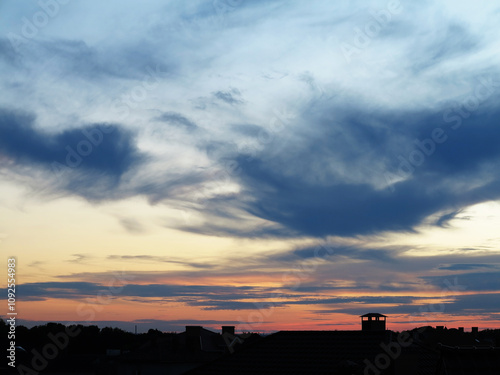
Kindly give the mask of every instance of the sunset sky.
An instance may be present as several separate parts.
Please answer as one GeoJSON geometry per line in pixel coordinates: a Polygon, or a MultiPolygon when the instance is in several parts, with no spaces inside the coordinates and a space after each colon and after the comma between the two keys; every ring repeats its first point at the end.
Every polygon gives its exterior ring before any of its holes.
{"type": "Polygon", "coordinates": [[[0,1],[0,181],[1,316],[6,317],[7,258],[17,256],[17,318],[28,327],[50,321],[104,325],[128,329],[178,331],[191,324],[217,329],[222,325],[237,325],[237,330],[265,332],[286,329],[360,329],[359,315],[372,311],[388,315],[388,329],[398,330],[422,326],[500,328],[500,5],[487,1],[308,1],[262,0],[116,1],[0,1]]]}

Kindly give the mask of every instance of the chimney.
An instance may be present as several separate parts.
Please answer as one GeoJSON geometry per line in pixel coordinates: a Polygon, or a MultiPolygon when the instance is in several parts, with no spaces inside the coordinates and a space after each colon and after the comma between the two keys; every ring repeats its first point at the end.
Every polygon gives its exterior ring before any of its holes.
{"type": "Polygon", "coordinates": [[[186,330],[186,347],[192,350],[200,350],[201,348],[201,334],[202,326],[185,326],[186,330]]]}
{"type": "Polygon", "coordinates": [[[458,327],[459,334],[460,333],[464,333],[464,327],[458,327]]]}
{"type": "Polygon", "coordinates": [[[372,332],[375,331],[386,331],[386,316],[378,313],[369,313],[361,316],[362,322],[361,320],[362,326],[362,331],[372,332]]]}
{"type": "Polygon", "coordinates": [[[226,333],[234,336],[235,334],[235,326],[222,326],[222,335],[226,334],[226,333]]]}
{"type": "Polygon", "coordinates": [[[473,327],[471,328],[472,334],[477,335],[478,333],[478,327],[473,327]]]}

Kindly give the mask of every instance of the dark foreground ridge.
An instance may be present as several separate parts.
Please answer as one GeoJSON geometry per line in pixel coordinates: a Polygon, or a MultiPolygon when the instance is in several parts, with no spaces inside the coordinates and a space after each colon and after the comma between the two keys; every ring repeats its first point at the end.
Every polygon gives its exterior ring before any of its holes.
{"type": "MultiPolygon", "coordinates": [[[[362,331],[282,331],[266,336],[250,333],[236,334],[234,326],[223,326],[220,334],[199,326],[186,326],[186,331],[179,333],[167,333],[151,329],[147,333],[135,334],[115,328],[100,329],[96,326],[66,326],[55,323],[29,328],[17,326],[16,355],[16,368],[8,367],[5,358],[0,366],[0,374],[23,374],[136,375],[269,374],[428,375],[500,375],[500,330],[479,330],[473,327],[472,332],[465,332],[464,328],[452,329],[426,326],[403,332],[396,332],[385,329],[385,316],[378,314],[367,314],[362,317],[362,331]]],[[[0,325],[1,336],[6,337],[7,326],[3,320],[0,325]]]]}

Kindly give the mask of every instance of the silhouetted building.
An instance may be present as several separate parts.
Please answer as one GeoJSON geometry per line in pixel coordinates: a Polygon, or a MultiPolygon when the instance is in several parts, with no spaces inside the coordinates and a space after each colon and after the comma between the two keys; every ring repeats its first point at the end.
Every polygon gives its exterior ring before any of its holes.
{"type": "MultiPolygon", "coordinates": [[[[43,374],[130,375],[184,374],[199,375],[250,374],[260,375],[297,374],[376,375],[500,375],[500,329],[475,330],[466,333],[464,329],[425,326],[402,332],[383,330],[386,316],[372,313],[364,315],[367,323],[363,330],[351,331],[283,331],[263,337],[251,333],[235,334],[233,326],[223,326],[222,333],[209,331],[200,326],[186,326],[186,331],[181,333],[165,333],[151,328],[147,334],[135,335],[118,329],[78,326],[82,333],[69,342],[69,348],[51,361],[43,374]]],[[[56,333],[66,329],[63,325],[50,323],[44,326],[27,329],[19,326],[19,342],[26,350],[17,347],[16,361],[30,368],[33,359],[32,349],[43,351],[41,338],[47,337],[47,332],[56,333]]],[[[0,364],[0,374],[17,374],[16,370],[0,364]]]]}
{"type": "Polygon", "coordinates": [[[495,374],[500,374],[500,348],[490,347],[460,347],[456,346],[452,347],[443,345],[440,349],[440,356],[437,367],[436,375],[464,375],[479,374],[484,375],[495,374]]]}
{"type": "Polygon", "coordinates": [[[362,331],[372,332],[375,331],[386,331],[386,316],[382,314],[378,313],[368,313],[361,316],[362,324],[362,331]]]}
{"type": "MultiPolygon", "coordinates": [[[[150,339],[139,347],[121,356],[115,360],[114,368],[118,369],[117,372],[102,372],[107,374],[135,374],[137,370],[143,375],[156,374],[169,374],[176,375],[183,374],[189,370],[222,357],[229,352],[227,343],[223,335],[204,328],[200,326],[186,326],[186,331],[176,334],[167,334],[151,335],[150,339]]],[[[234,327],[226,326],[222,332],[234,331],[234,327]]],[[[240,346],[244,339],[239,339],[239,335],[231,335],[231,339],[238,338],[240,346]]],[[[237,348],[236,342],[231,349],[234,353],[237,348]]]]}
{"type": "Polygon", "coordinates": [[[222,326],[222,334],[224,335],[226,333],[234,336],[235,334],[235,326],[222,326]]]}
{"type": "Polygon", "coordinates": [[[282,331],[269,335],[234,353],[212,362],[199,367],[186,373],[192,375],[219,375],[250,374],[260,375],[299,374],[333,374],[344,375],[373,373],[372,371],[379,375],[394,375],[394,363],[390,360],[383,363],[383,368],[376,368],[384,351],[381,345],[388,345],[391,341],[391,331],[365,332],[359,331],[282,331]]]}

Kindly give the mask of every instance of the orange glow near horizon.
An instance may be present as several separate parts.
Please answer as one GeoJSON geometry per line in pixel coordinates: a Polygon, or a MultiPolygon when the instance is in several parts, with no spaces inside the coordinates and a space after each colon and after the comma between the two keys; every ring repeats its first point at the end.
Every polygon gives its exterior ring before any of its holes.
{"type": "MultiPolygon", "coordinates": [[[[360,330],[360,319],[358,315],[331,312],[319,313],[321,309],[311,312],[311,307],[306,305],[278,306],[267,308],[234,311],[226,310],[206,310],[173,301],[167,302],[161,300],[145,299],[141,302],[129,300],[122,297],[114,297],[110,299],[105,295],[89,298],[85,298],[77,301],[68,299],[49,299],[42,301],[32,301],[18,302],[18,319],[30,321],[62,322],[75,322],[91,325],[107,321],[130,322],[151,320],[151,328],[156,328],[154,321],[176,321],[176,325],[183,326],[182,321],[201,320],[221,321],[220,325],[216,323],[199,324],[216,330],[227,321],[241,322],[235,324],[238,331],[269,332],[284,330],[360,330]]],[[[406,330],[428,325],[433,326],[441,325],[451,328],[479,326],[480,329],[500,329],[500,318],[485,320],[480,316],[470,316],[450,315],[444,313],[419,313],[417,309],[414,314],[396,314],[387,318],[387,328],[396,331],[406,330]]],[[[384,311],[383,306],[362,306],[363,311],[384,311]]]]}

